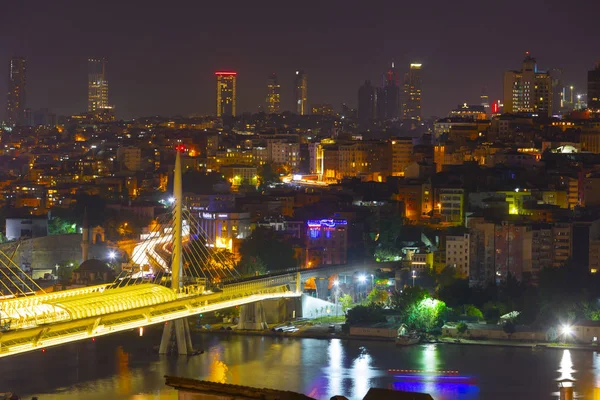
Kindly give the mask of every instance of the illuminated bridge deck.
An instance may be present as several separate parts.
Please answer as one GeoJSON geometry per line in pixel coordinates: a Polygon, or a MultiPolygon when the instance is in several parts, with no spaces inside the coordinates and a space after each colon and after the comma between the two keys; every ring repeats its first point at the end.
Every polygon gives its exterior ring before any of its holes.
{"type": "Polygon", "coordinates": [[[3,321],[10,321],[10,328],[0,335],[0,358],[37,349],[150,325],[186,317],[197,314],[269,299],[301,296],[298,292],[290,289],[289,285],[295,278],[294,273],[278,276],[225,285],[221,291],[214,292],[195,292],[189,288],[178,294],[168,288],[159,285],[147,283],[119,288],[110,288],[106,285],[1,301],[0,305],[3,321]]]}

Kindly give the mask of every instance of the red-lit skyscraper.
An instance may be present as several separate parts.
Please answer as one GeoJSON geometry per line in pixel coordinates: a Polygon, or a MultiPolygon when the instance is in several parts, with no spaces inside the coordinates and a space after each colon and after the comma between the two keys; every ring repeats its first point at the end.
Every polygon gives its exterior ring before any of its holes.
{"type": "Polygon", "coordinates": [[[398,72],[395,66],[394,62],[392,62],[390,67],[383,77],[383,87],[379,89],[379,93],[377,97],[377,110],[378,118],[382,120],[389,120],[398,118],[400,111],[400,90],[399,85],[398,72]]]}
{"type": "Polygon", "coordinates": [[[237,73],[229,71],[219,71],[215,72],[216,80],[216,108],[217,116],[236,116],[236,87],[237,73]]]}

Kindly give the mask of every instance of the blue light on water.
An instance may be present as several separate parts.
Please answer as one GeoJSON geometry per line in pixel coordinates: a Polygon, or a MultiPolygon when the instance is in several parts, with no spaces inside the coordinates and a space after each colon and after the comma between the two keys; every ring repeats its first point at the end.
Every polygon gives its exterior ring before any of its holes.
{"type": "Polygon", "coordinates": [[[392,389],[401,391],[427,393],[437,400],[452,400],[456,399],[467,400],[474,400],[479,398],[479,389],[476,385],[443,381],[428,382],[416,381],[411,381],[395,382],[391,385],[392,389]]]}

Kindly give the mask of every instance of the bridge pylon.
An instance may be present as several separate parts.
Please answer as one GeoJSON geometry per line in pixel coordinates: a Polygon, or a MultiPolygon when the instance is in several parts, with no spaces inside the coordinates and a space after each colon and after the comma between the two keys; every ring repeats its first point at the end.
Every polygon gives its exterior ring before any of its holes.
{"type": "MultiPolygon", "coordinates": [[[[177,148],[174,175],[174,187],[173,196],[175,200],[174,207],[174,233],[173,254],[171,268],[171,286],[172,290],[179,294],[182,290],[183,283],[182,278],[182,267],[183,263],[182,244],[183,229],[182,218],[183,199],[182,192],[182,173],[180,152],[177,148]]],[[[184,318],[165,323],[159,351],[160,354],[166,354],[170,352],[172,344],[174,340],[176,342],[178,355],[186,355],[193,352],[192,344],[189,326],[187,319],[184,318]]]]}

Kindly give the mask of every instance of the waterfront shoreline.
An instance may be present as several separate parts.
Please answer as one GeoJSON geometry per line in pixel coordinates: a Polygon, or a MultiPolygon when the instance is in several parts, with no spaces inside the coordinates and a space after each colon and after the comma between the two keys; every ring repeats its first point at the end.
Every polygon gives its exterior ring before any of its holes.
{"type": "MultiPolygon", "coordinates": [[[[336,339],[358,341],[365,341],[394,343],[394,338],[379,337],[371,336],[351,336],[346,334],[319,332],[307,332],[311,328],[290,333],[285,332],[246,330],[233,330],[213,329],[207,330],[199,329],[195,329],[195,332],[205,334],[272,337],[289,338],[300,338],[326,340],[336,339]]],[[[443,337],[429,343],[431,344],[445,344],[454,345],[477,346],[516,348],[528,348],[534,350],[567,350],[590,351],[600,351],[600,346],[593,346],[573,344],[557,345],[551,343],[539,342],[526,342],[491,340],[477,340],[461,339],[457,343],[456,338],[443,337]]]]}

